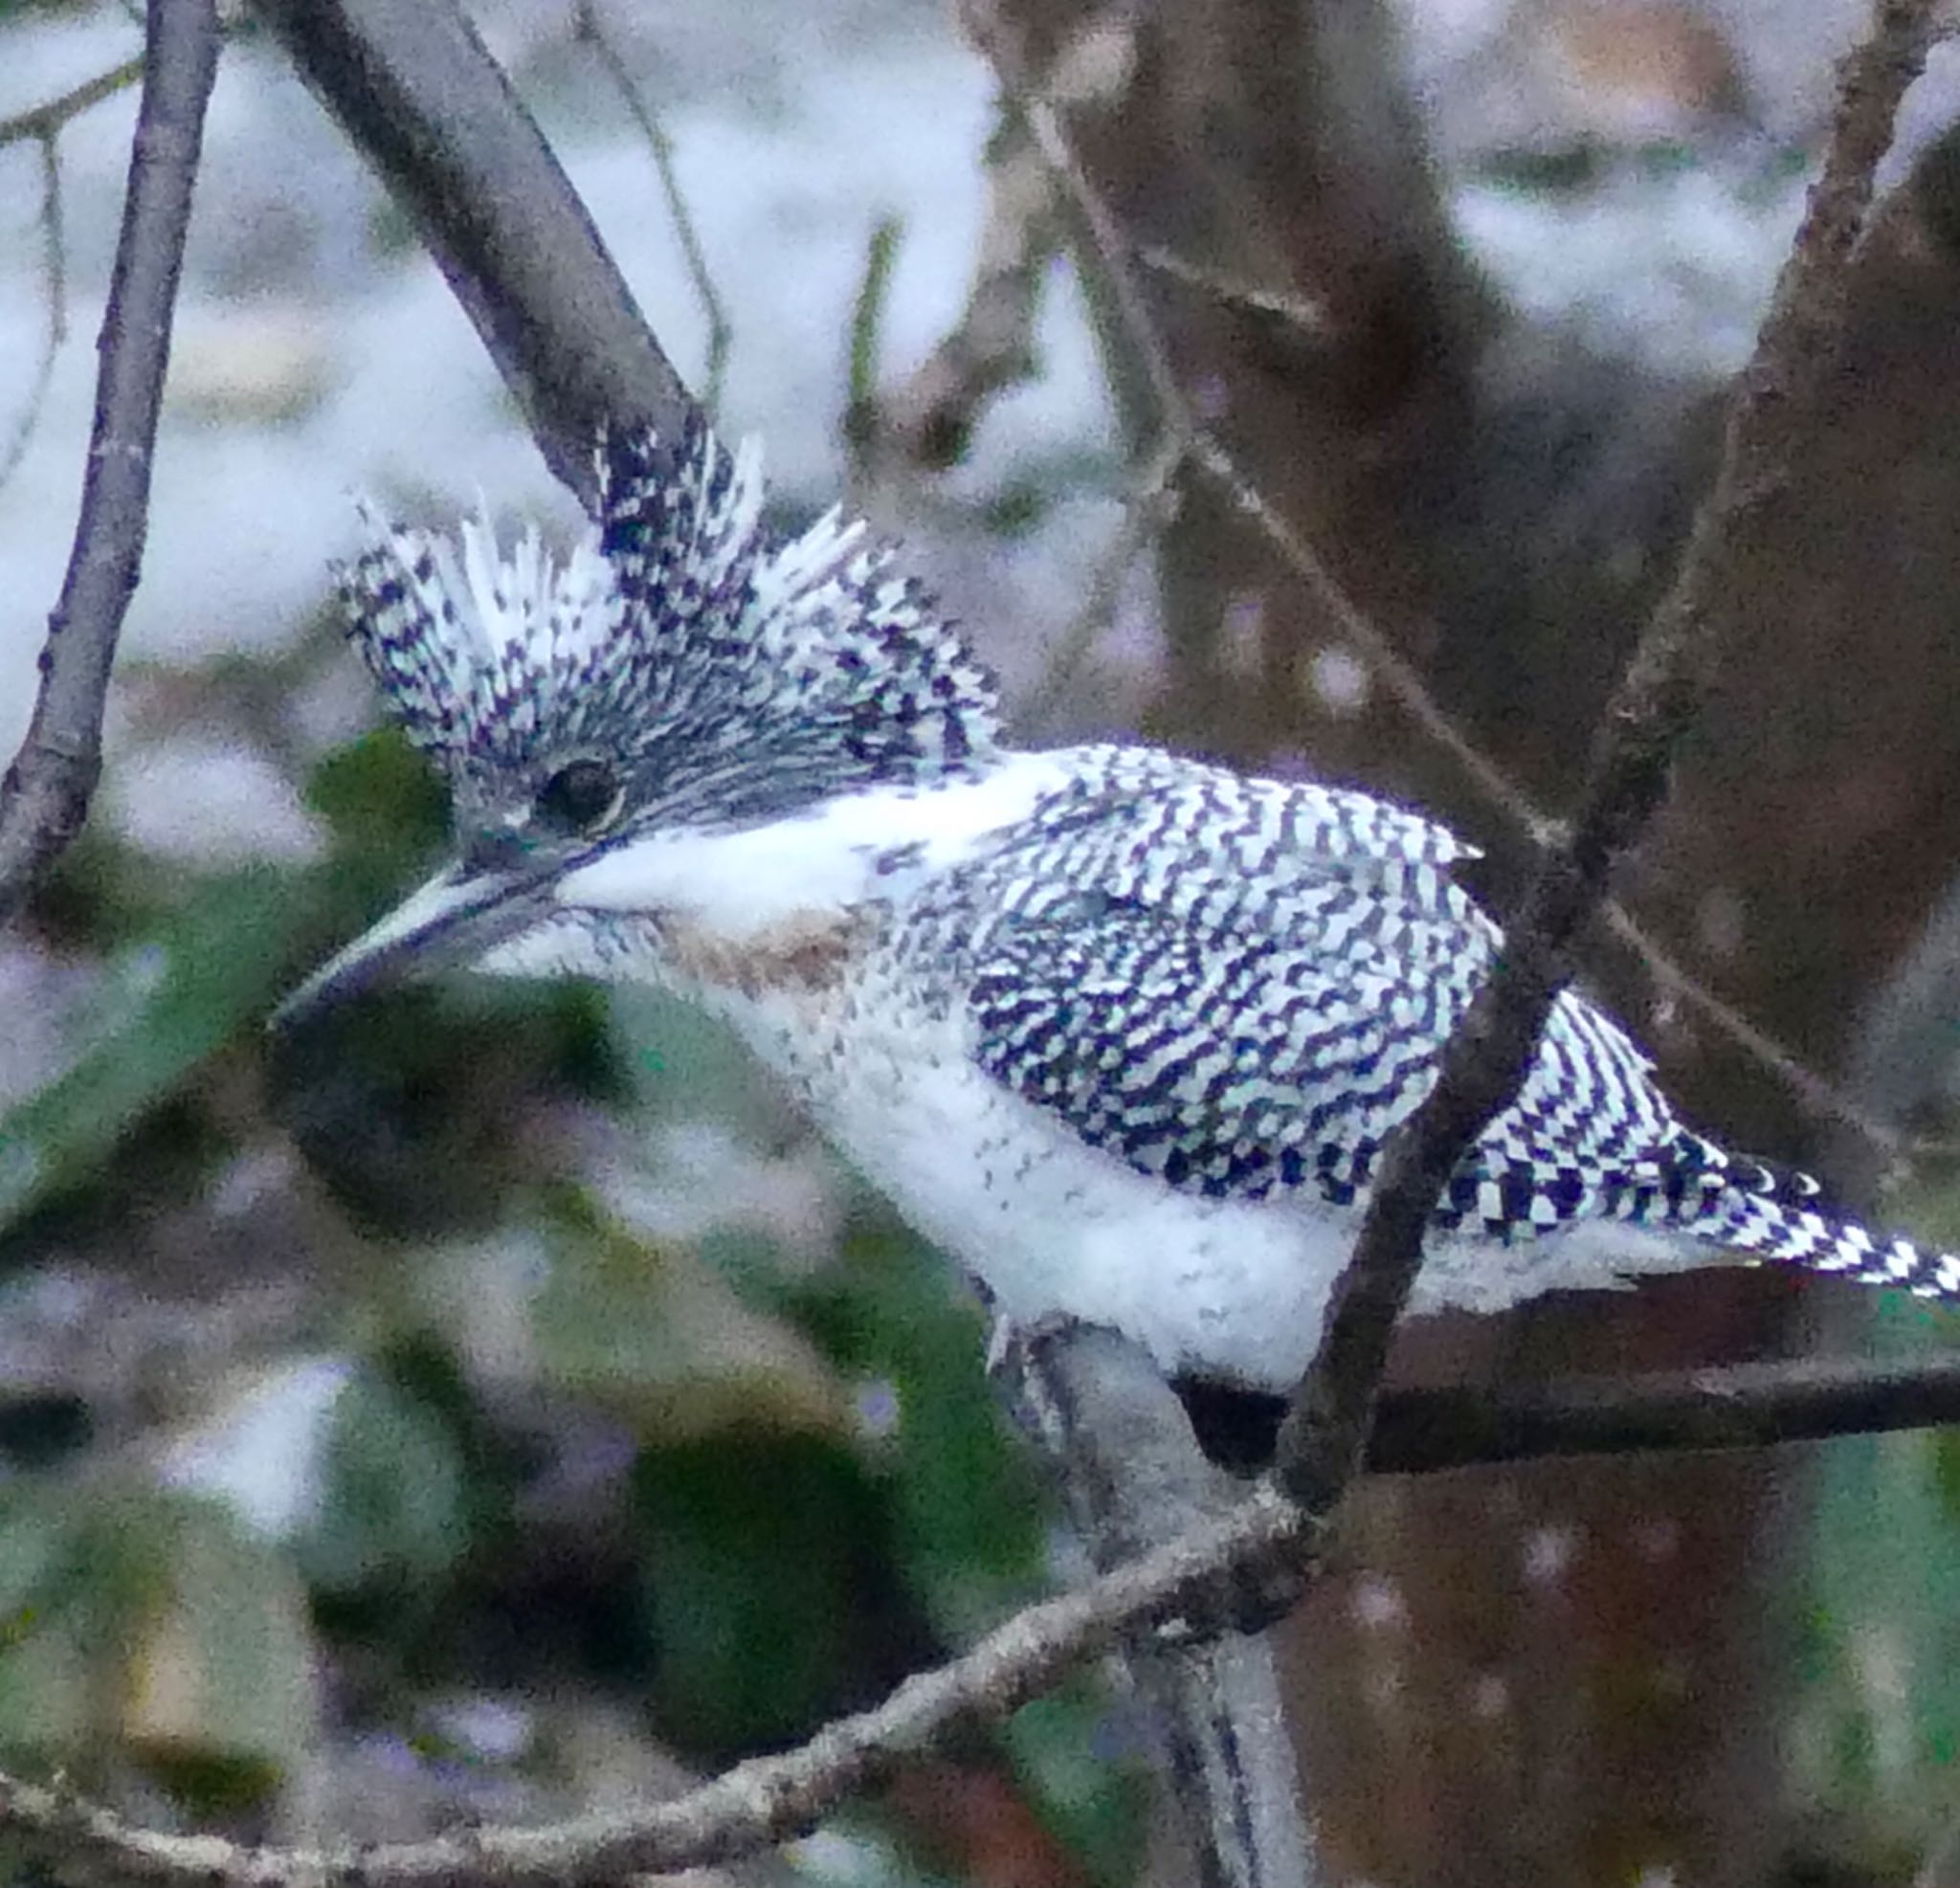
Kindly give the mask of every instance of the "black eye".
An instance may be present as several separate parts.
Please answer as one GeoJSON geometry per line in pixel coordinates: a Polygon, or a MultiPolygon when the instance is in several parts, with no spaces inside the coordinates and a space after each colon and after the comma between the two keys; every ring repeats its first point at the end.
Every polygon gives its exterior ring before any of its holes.
{"type": "Polygon", "coordinates": [[[554,772],[535,796],[532,814],[537,823],[555,833],[568,836],[587,833],[604,825],[619,808],[623,790],[613,768],[598,759],[579,759],[554,772]]]}

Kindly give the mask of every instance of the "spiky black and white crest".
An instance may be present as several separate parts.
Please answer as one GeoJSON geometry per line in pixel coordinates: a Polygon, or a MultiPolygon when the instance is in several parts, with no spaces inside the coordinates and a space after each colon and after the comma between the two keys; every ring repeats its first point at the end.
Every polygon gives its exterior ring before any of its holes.
{"type": "Polygon", "coordinates": [[[731,457],[704,424],[693,420],[672,447],[642,431],[613,435],[599,447],[600,498],[592,526],[561,562],[527,529],[506,556],[485,522],[464,522],[458,543],[411,528],[371,528],[371,544],[340,577],[355,642],[410,737],[444,768],[460,801],[486,808],[522,794],[568,758],[598,754],[625,770],[635,801],[680,802],[690,816],[739,818],[862,781],[932,779],[985,764],[998,736],[992,682],[886,545],[834,510],[789,543],[765,529],[760,455],[751,442],[731,457]]]}

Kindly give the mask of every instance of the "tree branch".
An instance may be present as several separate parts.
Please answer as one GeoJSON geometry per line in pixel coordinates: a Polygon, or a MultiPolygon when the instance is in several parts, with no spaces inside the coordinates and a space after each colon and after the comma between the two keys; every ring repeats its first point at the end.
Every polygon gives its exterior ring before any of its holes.
{"type": "MultiPolygon", "coordinates": [[[[1143,1702],[1157,1768],[1169,1787],[1199,1888],[1316,1888],[1326,1879],[1301,1795],[1298,1762],[1268,1633],[1225,1633],[1131,1642],[1123,1649],[1130,1682],[1143,1702]]],[[[1184,1402],[1149,1355],[1115,1330],[1093,1324],[1017,1334],[995,1373],[1012,1394],[1016,1415],[1058,1469],[1061,1490],[1077,1534],[1101,1570],[1120,1566],[1227,1512],[1244,1487],[1203,1454],[1184,1402]]]]}
{"type": "MultiPolygon", "coordinates": [[[[1251,305],[1286,320],[1303,341],[1320,343],[1332,325],[1325,309],[1213,278],[1162,250],[1134,245],[1103,201],[1070,142],[1056,104],[1028,71],[990,0],[966,0],[962,11],[973,38],[994,65],[1091,245],[1143,383],[1155,405],[1158,433],[1141,487],[1149,494],[1164,466],[1173,475],[1193,464],[1228,493],[1326,616],[1436,747],[1451,757],[1471,786],[1534,845],[1544,846],[1561,831],[1519,783],[1477,744],[1433,694],[1419,668],[1354,599],[1312,544],[1247,478],[1213,430],[1199,424],[1172,373],[1168,344],[1153,320],[1139,281],[1139,269],[1178,277],[1229,303],[1251,305]]],[[[1787,1085],[1808,1110],[1852,1127],[1883,1154],[1898,1154],[1906,1141],[1895,1126],[1816,1072],[1688,970],[1615,900],[1601,904],[1603,921],[1635,953],[1664,993],[1681,999],[1787,1085]]],[[[1106,619],[1085,611],[1061,638],[1058,677],[1065,681],[1106,619]]],[[[1148,524],[1135,500],[1123,537],[1148,524]]],[[[1053,701],[1055,689],[1043,688],[1039,699],[1053,701]]]]}
{"type": "Polygon", "coordinates": [[[145,58],[138,57],[124,62],[40,104],[0,120],[0,147],[31,139],[44,144],[56,137],[69,122],[139,80],[145,69],[145,58]]]}
{"type": "Polygon", "coordinates": [[[256,9],[281,39],[297,67],[416,226],[513,394],[554,474],[588,501],[594,496],[593,446],[604,424],[643,424],[675,437],[693,402],[646,323],[561,167],[465,16],[448,0],[256,0],[256,9]]]}
{"type": "Polygon", "coordinates": [[[1849,266],[1904,92],[1923,68],[1933,32],[1931,0],[1878,0],[1870,31],[1840,68],[1838,100],[1824,163],[1748,366],[1733,395],[1715,486],[1699,512],[1675,582],[1654,613],[1602,721],[1590,779],[1569,843],[1546,852],[1495,968],[1444,1054],[1436,1089],[1385,1147],[1371,1204],[1354,1252],[1336,1283],[1324,1338],[1282,1427],[1276,1477],[1309,1510],[1330,1510],[1360,1465],[1389,1344],[1421,1263],[1423,1233],[1443,1188],[1485,1125],[1516,1097],[1567,969],[1572,936],[1604,897],[1610,873],[1665,795],[1673,753],[1699,708],[1714,645],[1716,621],[1734,547],[1779,492],[1830,374],[1843,321],[1849,266]]]}
{"type": "MultiPolygon", "coordinates": [[[[122,621],[139,578],[146,529],[151,460],[167,361],[176,291],[220,34],[214,0],[154,0],[148,11],[143,81],[122,226],[100,337],[97,401],[78,521],[67,571],[40,660],[41,684],[26,739],[0,786],[0,919],[17,906],[37,875],[66,847],[81,825],[100,774],[104,700],[122,621]]],[[[47,109],[59,111],[80,93],[47,109]]]]}
{"type": "Polygon", "coordinates": [[[1557,1456],[1747,1448],[1960,1424],[1960,1354],[1947,1353],[1894,1363],[1834,1359],[1741,1365],[1615,1379],[1574,1379],[1488,1392],[1458,1386],[1386,1392],[1380,1401],[1366,1457],[1370,1474],[1427,1473],[1557,1456]]]}
{"type": "Polygon", "coordinates": [[[0,1776],[0,1829],[40,1838],[69,1863],[107,1868],[125,1881],[215,1888],[415,1888],[476,1884],[483,1888],[581,1888],[638,1873],[664,1873],[722,1860],[797,1834],[845,1795],[880,1777],[961,1721],[1000,1716],[1047,1688],[1072,1665],[1160,1622],[1210,1616],[1220,1569],[1292,1552],[1299,1516],[1269,1491],[1259,1488],[1214,1522],[1059,1598],[1025,1609],[956,1661],[907,1679],[882,1704],[831,1723],[796,1751],[744,1762],[682,1797],[527,1830],[469,1830],[421,1842],[327,1851],[246,1849],[216,1836],[181,1836],[134,1829],[111,1812],[45,1787],[0,1776]]]}

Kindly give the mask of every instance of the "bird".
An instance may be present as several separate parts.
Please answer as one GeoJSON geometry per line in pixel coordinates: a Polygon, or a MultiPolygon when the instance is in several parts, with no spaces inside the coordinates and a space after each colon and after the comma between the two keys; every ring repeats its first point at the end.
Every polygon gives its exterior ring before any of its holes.
{"type": "MultiPolygon", "coordinates": [[[[1439,823],[1354,788],[1258,778],[1141,744],[1017,749],[1004,739],[997,686],[892,544],[835,508],[796,535],[770,528],[758,447],[730,450],[697,414],[667,433],[621,425],[595,447],[595,499],[583,536],[556,556],[531,526],[504,550],[485,518],[450,536],[383,522],[364,504],[367,546],[338,572],[350,635],[403,730],[447,780],[457,843],[454,859],[293,992],[276,1017],[287,1029],[387,978],[465,966],[499,976],[570,975],[659,987],[724,1019],[898,1211],[962,1268],[1007,1329],[1083,1322],[1115,1327],[1175,1377],[1283,1393],[1309,1362],[1389,1137],[1433,1088],[1443,1046],[1494,965],[1503,934],[1459,876],[1476,851],[1439,823]]],[[[1627,1031],[1570,988],[1557,996],[1518,1097],[1486,1126],[1435,1205],[1409,1309],[1496,1312],[1553,1289],[1601,1289],[1710,1262],[1775,1263],[1948,1299],[1960,1298],[1960,1256],[1869,1232],[1799,1170],[1733,1153],[1680,1120],[1627,1031]]]]}

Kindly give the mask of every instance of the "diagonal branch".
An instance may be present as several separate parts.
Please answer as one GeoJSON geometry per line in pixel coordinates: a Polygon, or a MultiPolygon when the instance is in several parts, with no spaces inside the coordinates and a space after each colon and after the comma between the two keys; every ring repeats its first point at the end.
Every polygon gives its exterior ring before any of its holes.
{"type": "Polygon", "coordinates": [[[1824,163],[1748,363],[1733,394],[1715,487],[1700,510],[1675,581],[1650,621],[1600,725],[1589,784],[1568,842],[1545,853],[1495,970],[1445,1052],[1436,1090],[1386,1146],[1372,1202],[1353,1255],[1337,1282],[1322,1343],[1282,1429],[1277,1477],[1293,1497],[1317,1513],[1332,1508],[1360,1465],[1388,1347],[1421,1262],[1421,1238],[1438,1197],[1478,1136],[1521,1088],[1549,1010],[1568,974],[1567,953],[1576,931],[1604,898],[1611,871],[1665,796],[1673,754],[1700,706],[1734,550],[1779,494],[1830,376],[1844,316],[1850,264],[1904,91],[1923,68],[1934,31],[1932,0],[1877,0],[1870,31],[1840,68],[1838,103],[1824,163]]]}
{"type": "Polygon", "coordinates": [[[215,0],[153,0],[147,14],[144,76],[122,226],[100,338],[97,400],[79,516],[68,567],[40,660],[41,684],[26,739],[0,785],[0,918],[7,915],[79,829],[100,774],[104,700],[122,622],[138,581],[146,530],[151,461],[167,361],[176,291],[219,40],[215,0]]]}
{"type": "MultiPolygon", "coordinates": [[[[1203,287],[1219,300],[1281,315],[1300,338],[1316,344],[1328,333],[1330,317],[1316,306],[1214,278],[1160,249],[1136,246],[1119,224],[1072,144],[1056,103],[1036,83],[988,0],[965,0],[964,16],[974,38],[992,63],[1089,242],[1153,407],[1158,434],[1121,537],[1126,541],[1147,532],[1163,479],[1192,465],[1230,496],[1346,641],[1357,651],[1435,748],[1450,757],[1470,786],[1534,845],[1544,845],[1566,831],[1464,731],[1433,694],[1418,666],[1356,601],[1316,548],[1248,478],[1211,428],[1200,424],[1174,375],[1168,344],[1142,293],[1140,270],[1169,275],[1203,287]]],[[[1815,1115],[1844,1123],[1886,1155],[1899,1153],[1907,1140],[1893,1124],[1817,1073],[1693,974],[1617,900],[1607,898],[1600,907],[1605,923],[1635,954],[1661,991],[1685,1003],[1748,1055],[1771,1072],[1815,1115]]],[[[1057,674],[1065,679],[1107,622],[1085,610],[1059,641],[1057,674]]]]}
{"type": "Polygon", "coordinates": [[[614,1882],[631,1874],[674,1872],[724,1860],[802,1832],[843,1796],[881,1777],[959,1721],[997,1717],[1046,1689],[1074,1665],[1129,1636],[1205,1608],[1221,1567],[1289,1551],[1299,1516],[1288,1504],[1261,1489],[1209,1525],[1056,1599],[1025,1609],[956,1661],[907,1679],[883,1703],[829,1724],[799,1749],[741,1763],[680,1798],[580,1816],[546,1828],[463,1831],[415,1843],[313,1850],[247,1849],[219,1836],[186,1836],[137,1829],[107,1810],[78,1801],[63,1790],[0,1775],[0,1829],[39,1837],[71,1863],[94,1862],[124,1882],[230,1888],[568,1888],[614,1882]]]}
{"type": "Polygon", "coordinates": [[[452,0],[256,0],[256,10],[279,36],[296,66],[414,223],[512,392],[553,472],[585,500],[593,493],[592,446],[605,423],[638,422],[673,437],[693,403],[649,328],[572,187],[501,71],[452,0]]]}

